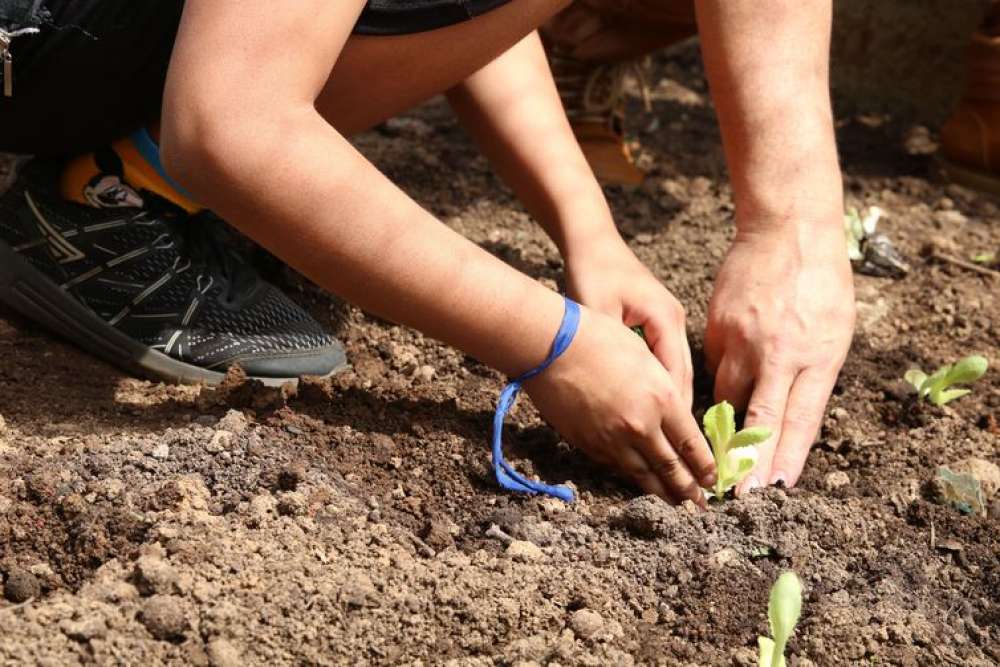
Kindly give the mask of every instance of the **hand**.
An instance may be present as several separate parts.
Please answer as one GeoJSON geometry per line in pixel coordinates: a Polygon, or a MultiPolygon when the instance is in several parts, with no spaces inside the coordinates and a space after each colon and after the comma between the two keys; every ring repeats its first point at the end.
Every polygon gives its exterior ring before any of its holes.
{"type": "Polygon", "coordinates": [[[738,234],[718,274],[709,309],[705,343],[708,365],[715,377],[715,400],[728,400],[738,409],[747,408],[746,424],[770,427],[775,435],[760,446],[759,464],[737,490],[740,494],[762,484],[795,484],[822,423],[825,407],[851,342],[855,318],[853,281],[839,220],[823,229],[804,234],[797,229],[738,234]]]}
{"type": "Polygon", "coordinates": [[[581,448],[595,461],[609,466],[630,479],[645,491],[675,502],[689,499],[704,507],[702,488],[715,483],[715,467],[711,452],[688,406],[672,377],[650,352],[643,341],[618,320],[583,306],[577,336],[565,354],[543,373],[525,384],[526,390],[544,417],[571,443],[581,448]]]}
{"type": "Polygon", "coordinates": [[[572,299],[622,322],[628,327],[640,326],[649,348],[669,373],[684,405],[690,410],[693,396],[693,367],[685,327],[685,313],[681,304],[639,260],[612,228],[613,235],[609,234],[604,241],[592,241],[585,252],[577,252],[568,258],[566,268],[567,290],[572,299]]]}

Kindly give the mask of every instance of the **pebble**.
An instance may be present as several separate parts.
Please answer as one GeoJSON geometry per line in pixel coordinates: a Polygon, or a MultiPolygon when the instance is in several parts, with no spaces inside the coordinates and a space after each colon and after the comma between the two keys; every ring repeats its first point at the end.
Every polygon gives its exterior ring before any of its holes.
{"type": "Polygon", "coordinates": [[[837,407],[830,410],[830,415],[834,420],[838,421],[842,421],[846,420],[849,416],[849,412],[845,408],[841,407],[837,407]]]}
{"type": "Polygon", "coordinates": [[[182,636],[190,626],[179,597],[168,595],[155,595],[147,600],[142,609],[141,616],[141,621],[153,637],[163,640],[176,639],[182,636]]]}
{"type": "Polygon", "coordinates": [[[243,434],[247,429],[249,425],[249,421],[242,411],[233,410],[229,410],[225,416],[217,423],[216,428],[230,432],[238,436],[243,434]]]}
{"type": "Polygon", "coordinates": [[[215,432],[211,439],[206,445],[205,449],[210,453],[218,453],[232,448],[236,440],[235,434],[229,431],[224,430],[220,430],[215,432]]]}
{"type": "Polygon", "coordinates": [[[588,609],[580,609],[572,613],[569,624],[576,635],[584,639],[588,639],[600,632],[604,625],[604,620],[598,612],[588,609]]]}
{"type": "Polygon", "coordinates": [[[37,598],[41,595],[42,589],[39,579],[26,570],[17,567],[13,567],[8,571],[4,587],[4,595],[7,600],[14,603],[21,603],[33,598],[37,598]]]}
{"type": "Polygon", "coordinates": [[[436,374],[436,370],[431,365],[422,365],[415,371],[414,379],[420,382],[427,383],[433,380],[436,374]]]}
{"type": "Polygon", "coordinates": [[[213,667],[240,667],[244,664],[239,650],[228,641],[224,639],[216,639],[208,643],[207,648],[207,652],[210,662],[213,667]]]}
{"type": "Polygon", "coordinates": [[[522,540],[513,540],[508,546],[506,550],[506,554],[515,560],[523,562],[535,561],[543,558],[544,554],[538,546],[530,542],[522,540]]]}
{"type": "Polygon", "coordinates": [[[103,618],[96,617],[77,621],[67,619],[60,623],[60,630],[68,637],[73,640],[81,642],[88,642],[95,638],[100,639],[105,637],[107,632],[107,626],[103,618]]]}
{"type": "Polygon", "coordinates": [[[838,488],[849,485],[851,480],[848,474],[843,471],[834,471],[827,474],[824,479],[824,486],[827,491],[832,491],[838,488]]]}
{"type": "Polygon", "coordinates": [[[170,454],[170,450],[169,446],[165,443],[160,443],[151,451],[150,456],[160,460],[164,460],[168,458],[170,454]]]}
{"type": "Polygon", "coordinates": [[[725,548],[713,554],[710,558],[710,563],[713,568],[721,569],[739,560],[739,554],[734,548],[725,548]]]}
{"type": "Polygon", "coordinates": [[[136,562],[133,576],[138,590],[144,595],[163,594],[172,592],[174,585],[177,580],[177,572],[170,563],[158,557],[147,555],[139,558],[136,562]]]}
{"type": "Polygon", "coordinates": [[[973,457],[946,465],[953,473],[968,474],[979,480],[984,496],[987,501],[1000,491],[1000,466],[984,459],[973,457]]]}
{"type": "Polygon", "coordinates": [[[290,491],[288,492],[281,492],[278,496],[278,500],[277,509],[279,514],[283,516],[301,516],[306,514],[308,509],[308,503],[304,494],[296,491],[290,491]]]}

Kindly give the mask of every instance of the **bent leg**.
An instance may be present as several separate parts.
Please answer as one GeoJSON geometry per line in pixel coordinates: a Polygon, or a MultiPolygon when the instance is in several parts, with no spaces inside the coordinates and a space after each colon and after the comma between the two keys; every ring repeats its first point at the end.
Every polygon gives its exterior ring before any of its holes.
{"type": "Polygon", "coordinates": [[[458,84],[510,48],[568,4],[568,0],[514,0],[509,3],[477,18],[436,30],[400,36],[352,36],[346,44],[316,105],[321,114],[343,134],[350,135],[364,130],[458,84]]]}

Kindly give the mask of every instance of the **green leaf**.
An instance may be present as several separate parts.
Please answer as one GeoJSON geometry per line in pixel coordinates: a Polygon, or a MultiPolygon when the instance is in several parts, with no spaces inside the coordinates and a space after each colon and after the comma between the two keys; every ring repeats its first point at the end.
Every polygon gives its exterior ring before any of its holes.
{"type": "Polygon", "coordinates": [[[966,384],[974,382],[982,377],[986,372],[988,368],[988,362],[986,358],[978,355],[974,355],[963,358],[954,364],[946,376],[947,384],[966,384]]]}
{"type": "Polygon", "coordinates": [[[934,393],[940,392],[945,386],[945,380],[951,369],[951,365],[947,365],[940,368],[924,381],[920,390],[920,397],[926,397],[934,393]]]}
{"type": "Polygon", "coordinates": [[[793,633],[801,612],[802,596],[801,582],[795,572],[787,571],[778,577],[771,589],[768,610],[771,632],[777,648],[783,649],[788,640],[793,633]]]}
{"type": "Polygon", "coordinates": [[[772,431],[769,427],[760,426],[756,427],[749,427],[742,430],[735,434],[730,442],[730,448],[740,448],[758,444],[767,440],[772,435],[772,431]]]}
{"type": "Polygon", "coordinates": [[[951,390],[945,390],[931,394],[929,398],[933,404],[940,406],[947,404],[949,402],[971,393],[971,390],[967,389],[953,389],[951,390]]]}
{"type": "Polygon", "coordinates": [[[706,412],[703,419],[703,424],[706,435],[712,444],[712,448],[717,461],[723,457],[735,432],[735,414],[732,405],[726,401],[711,406],[706,412]]]}
{"type": "MultiPolygon", "coordinates": [[[[759,667],[772,667],[772,657],[774,653],[774,642],[770,638],[758,636],[759,658],[758,663],[759,667]]],[[[783,656],[779,665],[784,665],[783,656]]]]}
{"type": "Polygon", "coordinates": [[[924,383],[928,377],[926,373],[919,369],[911,369],[905,373],[904,377],[905,381],[912,385],[918,393],[921,392],[924,383]]]}

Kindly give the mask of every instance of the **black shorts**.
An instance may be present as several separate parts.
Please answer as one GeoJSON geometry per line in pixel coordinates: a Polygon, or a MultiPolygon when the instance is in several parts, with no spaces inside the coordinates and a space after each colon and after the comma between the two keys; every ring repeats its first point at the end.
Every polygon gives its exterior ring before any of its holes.
{"type": "MultiPolygon", "coordinates": [[[[9,33],[35,27],[40,32],[13,37],[10,49],[13,59],[13,97],[5,97],[0,84],[0,151],[26,154],[59,155],[80,153],[99,147],[148,123],[158,116],[169,62],[184,0],[0,0],[0,29],[9,33]]],[[[501,6],[510,0],[370,0],[354,29],[358,35],[400,35],[435,29],[467,20],[501,6]]]]}

